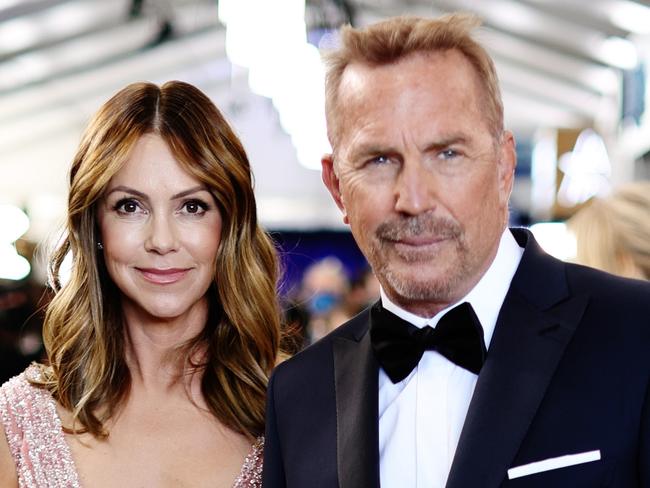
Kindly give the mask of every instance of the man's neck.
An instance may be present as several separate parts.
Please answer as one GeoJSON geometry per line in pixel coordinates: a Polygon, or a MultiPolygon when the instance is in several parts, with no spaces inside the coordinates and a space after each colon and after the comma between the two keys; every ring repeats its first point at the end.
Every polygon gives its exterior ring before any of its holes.
{"type": "Polygon", "coordinates": [[[396,315],[418,327],[429,325],[435,326],[441,314],[458,303],[467,301],[472,305],[484,328],[486,345],[490,342],[500,309],[519,264],[524,250],[518,245],[510,230],[506,229],[502,235],[496,255],[487,270],[475,285],[465,294],[453,302],[449,302],[445,308],[439,308],[432,314],[419,314],[395,301],[387,294],[385,289],[381,289],[382,306],[396,315]]]}

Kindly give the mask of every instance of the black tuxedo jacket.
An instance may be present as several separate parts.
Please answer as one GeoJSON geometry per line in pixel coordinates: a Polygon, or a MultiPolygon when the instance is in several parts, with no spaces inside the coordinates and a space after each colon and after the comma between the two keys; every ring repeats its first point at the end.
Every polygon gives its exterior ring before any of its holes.
{"type": "MultiPolygon", "coordinates": [[[[544,254],[528,231],[514,228],[513,233],[525,251],[501,309],[485,363],[478,378],[447,483],[447,488],[538,487],[650,487],[650,283],[624,279],[584,267],[565,263],[544,254]],[[601,460],[547,471],[509,480],[507,469],[560,456],[600,450],[601,460]]],[[[308,488],[374,488],[379,486],[378,423],[378,366],[371,350],[369,338],[369,314],[366,310],[323,339],[278,367],[269,382],[263,480],[265,488],[293,487],[308,488]]]]}

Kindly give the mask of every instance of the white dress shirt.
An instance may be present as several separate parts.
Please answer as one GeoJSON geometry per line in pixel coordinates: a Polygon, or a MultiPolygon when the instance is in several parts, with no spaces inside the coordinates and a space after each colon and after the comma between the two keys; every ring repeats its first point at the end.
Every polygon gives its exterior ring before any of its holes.
{"type": "MultiPolygon", "coordinates": [[[[418,365],[409,376],[394,385],[383,370],[379,370],[379,433],[380,479],[381,487],[443,488],[446,483],[470,402],[478,376],[456,365],[435,351],[426,351],[418,365]]],[[[496,256],[486,272],[477,284],[458,304],[466,301],[471,304],[483,327],[486,347],[489,346],[499,312],[523,252],[507,228],[501,238],[496,256]]],[[[440,319],[454,304],[430,319],[419,317],[400,308],[389,300],[382,288],[381,297],[383,307],[419,328],[428,325],[435,327],[440,319]]]]}

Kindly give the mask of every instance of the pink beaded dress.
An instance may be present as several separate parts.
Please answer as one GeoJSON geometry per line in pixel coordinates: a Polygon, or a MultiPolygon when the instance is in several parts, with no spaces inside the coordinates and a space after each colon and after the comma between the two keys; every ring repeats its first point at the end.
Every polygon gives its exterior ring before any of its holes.
{"type": "MultiPolygon", "coordinates": [[[[70,449],[65,439],[61,423],[56,410],[55,402],[49,392],[31,385],[27,378],[37,379],[40,371],[34,366],[30,366],[25,372],[13,378],[0,387],[0,415],[12,456],[15,463],[20,488],[77,488],[81,487],[70,449]]],[[[263,438],[259,437],[246,458],[233,488],[260,488],[261,484],[263,438]]]]}

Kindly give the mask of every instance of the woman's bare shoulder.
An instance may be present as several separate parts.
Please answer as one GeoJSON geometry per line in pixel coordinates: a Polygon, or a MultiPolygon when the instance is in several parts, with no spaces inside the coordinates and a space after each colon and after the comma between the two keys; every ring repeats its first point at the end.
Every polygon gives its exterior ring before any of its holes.
{"type": "Polygon", "coordinates": [[[14,487],[18,487],[17,474],[13,458],[11,454],[9,446],[2,423],[0,421],[0,477],[3,481],[3,487],[5,486],[9,488],[14,487]]]}

